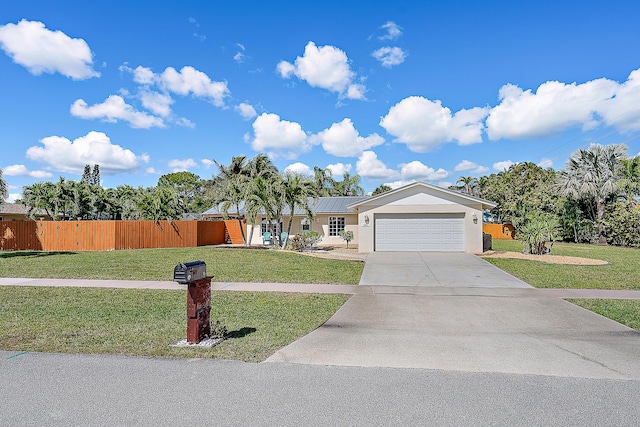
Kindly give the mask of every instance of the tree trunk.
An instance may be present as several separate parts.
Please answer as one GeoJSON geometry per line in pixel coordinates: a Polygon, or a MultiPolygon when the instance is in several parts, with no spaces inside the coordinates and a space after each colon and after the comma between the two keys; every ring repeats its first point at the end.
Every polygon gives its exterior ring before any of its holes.
{"type": "Polygon", "coordinates": [[[292,226],[293,219],[293,215],[294,209],[291,209],[290,213],[291,212],[287,228],[287,232],[286,237],[281,243],[281,249],[285,249],[287,240],[290,235],[292,226]]]}
{"type": "Polygon", "coordinates": [[[243,240],[243,244],[246,245],[247,245],[247,240],[244,228],[243,227],[242,219],[239,212],[240,212],[240,210],[239,205],[236,205],[236,213],[238,217],[238,220],[242,238],[243,240]]]}
{"type": "Polygon", "coordinates": [[[599,233],[598,244],[601,245],[607,245],[607,236],[605,227],[604,223],[605,203],[603,200],[598,200],[597,205],[598,229],[599,233]]]}

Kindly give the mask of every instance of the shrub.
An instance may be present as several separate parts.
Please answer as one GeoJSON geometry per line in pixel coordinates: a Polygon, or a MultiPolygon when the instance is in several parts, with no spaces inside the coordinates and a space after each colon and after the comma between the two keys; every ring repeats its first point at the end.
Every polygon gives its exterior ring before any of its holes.
{"type": "Polygon", "coordinates": [[[319,232],[309,231],[302,234],[297,234],[292,237],[290,243],[291,249],[295,251],[302,251],[313,247],[323,239],[319,232]]]}
{"type": "Polygon", "coordinates": [[[347,243],[347,250],[349,246],[349,242],[353,240],[354,236],[353,231],[349,231],[343,230],[339,232],[339,236],[347,243]]]}
{"type": "Polygon", "coordinates": [[[609,244],[621,246],[640,247],[640,204],[632,200],[625,200],[623,201],[618,201],[608,206],[604,220],[607,233],[607,240],[609,244]]]}
{"type": "Polygon", "coordinates": [[[516,234],[517,238],[523,242],[525,252],[532,254],[539,255],[550,253],[555,239],[558,226],[557,220],[553,215],[537,214],[524,219],[520,224],[516,234]],[[548,247],[546,245],[547,241],[552,244],[548,247]]]}

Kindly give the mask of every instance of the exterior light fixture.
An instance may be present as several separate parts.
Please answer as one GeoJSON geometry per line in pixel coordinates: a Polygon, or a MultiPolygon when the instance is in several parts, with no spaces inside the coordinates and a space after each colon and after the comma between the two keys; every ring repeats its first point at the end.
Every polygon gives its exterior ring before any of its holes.
{"type": "Polygon", "coordinates": [[[477,225],[478,219],[478,218],[475,212],[472,215],[472,219],[475,225],[476,223],[477,225]]]}
{"type": "Polygon", "coordinates": [[[364,214],[364,220],[365,226],[368,226],[370,221],[370,220],[367,214],[364,214]]]}

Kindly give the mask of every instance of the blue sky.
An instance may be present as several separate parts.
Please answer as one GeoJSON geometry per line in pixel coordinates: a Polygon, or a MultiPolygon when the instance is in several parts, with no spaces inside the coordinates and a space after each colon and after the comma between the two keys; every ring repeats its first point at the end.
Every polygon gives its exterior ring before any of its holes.
{"type": "Polygon", "coordinates": [[[217,172],[212,160],[227,164],[232,156],[268,153],[279,168],[305,173],[315,166],[328,167],[339,177],[343,171],[360,175],[367,192],[384,183],[396,186],[419,179],[446,187],[462,176],[479,176],[496,172],[515,162],[528,161],[560,169],[573,151],[594,144],[627,143],[630,156],[640,153],[640,24],[639,1],[562,1],[512,2],[502,1],[366,2],[162,1],[58,2],[25,0],[3,4],[0,14],[0,164],[14,200],[24,186],[43,180],[80,179],[84,164],[100,164],[104,187],[155,185],[162,174],[186,169],[207,179],[217,172]]]}

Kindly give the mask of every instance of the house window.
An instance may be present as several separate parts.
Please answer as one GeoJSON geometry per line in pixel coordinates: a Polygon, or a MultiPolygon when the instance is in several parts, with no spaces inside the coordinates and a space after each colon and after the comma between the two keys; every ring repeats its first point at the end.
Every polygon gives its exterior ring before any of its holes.
{"type": "Polygon", "coordinates": [[[261,234],[263,234],[268,231],[277,234],[281,229],[282,231],[282,222],[278,223],[278,221],[276,220],[272,220],[272,224],[273,224],[272,228],[270,229],[268,225],[268,221],[266,219],[262,219],[261,226],[261,234]]]}
{"type": "Polygon", "coordinates": [[[340,232],[344,230],[345,228],[345,217],[329,217],[329,236],[338,236],[340,232]]]}
{"type": "Polygon", "coordinates": [[[307,218],[303,218],[302,220],[301,218],[301,223],[300,228],[301,232],[304,232],[311,231],[311,224],[309,219],[307,218]]]}

